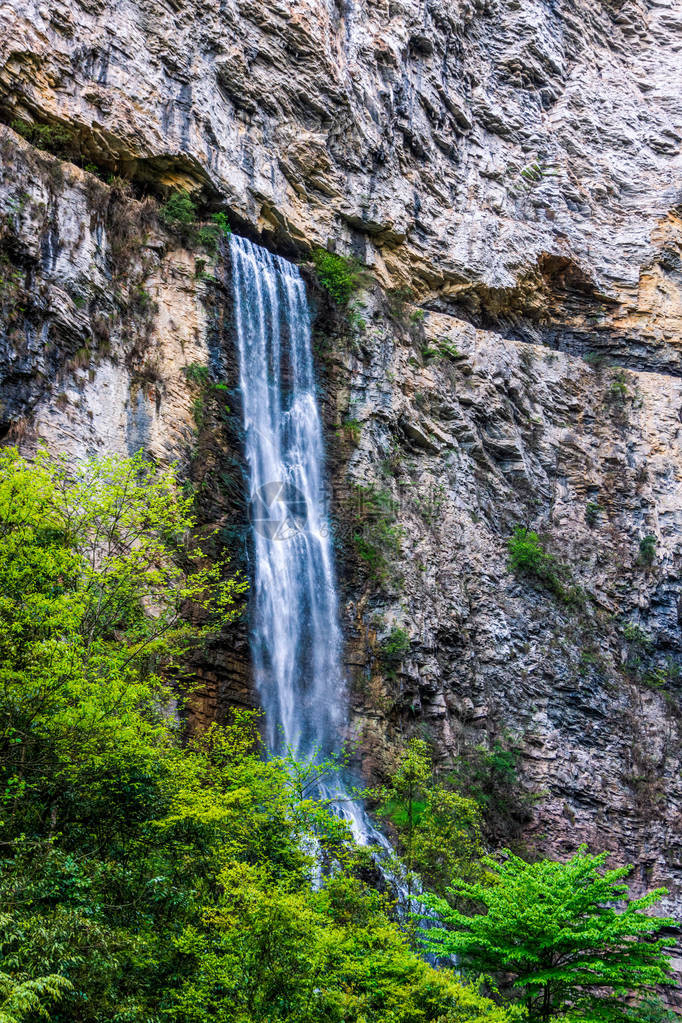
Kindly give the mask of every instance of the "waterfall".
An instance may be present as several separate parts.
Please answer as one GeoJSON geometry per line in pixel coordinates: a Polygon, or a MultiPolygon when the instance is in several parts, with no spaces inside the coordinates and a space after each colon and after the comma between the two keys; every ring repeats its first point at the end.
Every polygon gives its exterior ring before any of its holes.
{"type": "MultiPolygon", "coordinates": [[[[278,754],[289,748],[298,759],[324,758],[339,751],[347,718],[345,681],[341,663],[342,639],[339,623],[333,550],[325,499],[324,449],[321,422],[316,399],[310,321],[305,285],[297,266],[234,234],[230,237],[236,329],[255,562],[251,614],[251,646],[255,681],[266,716],[266,741],[271,752],[278,754]]],[[[321,784],[321,795],[334,799],[358,841],[387,844],[337,778],[321,784]]]]}

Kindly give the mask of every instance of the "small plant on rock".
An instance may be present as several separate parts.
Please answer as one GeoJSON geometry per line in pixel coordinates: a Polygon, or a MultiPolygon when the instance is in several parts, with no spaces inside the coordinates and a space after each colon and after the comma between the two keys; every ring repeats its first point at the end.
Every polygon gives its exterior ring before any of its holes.
{"type": "Polygon", "coordinates": [[[354,444],[358,444],[361,435],[362,425],[357,419],[349,418],[343,422],[343,432],[346,438],[354,444]]]}
{"type": "Polygon", "coordinates": [[[593,527],[595,526],[603,509],[597,502],[591,501],[587,503],[585,511],[585,519],[588,526],[593,527]]]}
{"type": "Polygon", "coordinates": [[[411,645],[410,637],[407,631],[403,628],[399,626],[395,626],[386,638],[381,644],[381,657],[385,664],[393,666],[400,662],[409,650],[411,645]]]}
{"type": "Polygon", "coordinates": [[[222,211],[211,215],[211,222],[200,227],[197,232],[197,242],[211,255],[216,255],[221,238],[226,237],[232,232],[226,216],[222,211]]]}
{"type": "Polygon", "coordinates": [[[358,529],[353,536],[356,551],[359,559],[364,565],[368,575],[375,583],[387,583],[389,576],[389,570],[393,561],[401,552],[402,527],[396,522],[395,503],[391,494],[371,484],[367,486],[355,485],[354,489],[357,508],[358,529]]]}
{"type": "Polygon", "coordinates": [[[204,384],[208,382],[210,377],[210,370],[208,366],[194,362],[183,368],[186,379],[196,384],[204,384]]]}
{"type": "Polygon", "coordinates": [[[516,525],[512,537],[508,540],[509,564],[513,571],[533,575],[546,580],[549,575],[554,573],[556,559],[546,552],[538,534],[524,527],[516,525]]]}
{"type": "Polygon", "coordinates": [[[195,204],[190,194],[187,190],[172,193],[161,209],[159,215],[162,222],[168,228],[175,231],[186,229],[195,223],[197,213],[195,204]]]}
{"type": "Polygon", "coordinates": [[[610,395],[612,400],[620,403],[624,402],[629,393],[626,380],[625,373],[621,370],[616,373],[613,378],[610,385],[610,395]]]}
{"type": "Polygon", "coordinates": [[[441,338],[437,343],[437,351],[441,358],[447,358],[455,360],[463,358],[462,354],[458,349],[455,343],[450,341],[448,338],[441,338]]]}
{"type": "Polygon", "coordinates": [[[339,306],[347,306],[351,296],[359,286],[359,269],[355,261],[321,248],[315,248],[312,255],[314,263],[320,283],[339,306]]]}
{"type": "Polygon", "coordinates": [[[571,583],[568,569],[546,550],[538,534],[524,527],[517,525],[507,543],[509,555],[509,568],[517,574],[533,578],[541,582],[566,604],[577,604],[585,597],[580,588],[571,583]]]}
{"type": "Polygon", "coordinates": [[[640,647],[647,648],[653,646],[653,640],[650,635],[643,630],[639,625],[630,622],[626,622],[623,627],[623,635],[628,642],[640,647]]]}
{"type": "Polygon", "coordinates": [[[638,564],[646,566],[652,565],[655,559],[657,539],[654,535],[648,535],[640,539],[639,546],[638,564]]]}

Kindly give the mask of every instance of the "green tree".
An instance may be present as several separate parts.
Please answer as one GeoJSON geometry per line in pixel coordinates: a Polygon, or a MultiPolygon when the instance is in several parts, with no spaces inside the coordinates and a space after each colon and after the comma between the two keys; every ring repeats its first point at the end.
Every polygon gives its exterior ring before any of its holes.
{"type": "Polygon", "coordinates": [[[279,884],[265,867],[230,863],[221,874],[221,891],[217,904],[206,910],[199,926],[186,929],[176,942],[187,971],[187,980],[175,994],[167,1016],[178,1023],[354,1023],[423,1023],[481,1019],[494,1023],[510,1020],[510,1014],[479,995],[474,987],[462,985],[449,970],[436,971],[412,953],[405,936],[388,919],[379,895],[357,879],[341,873],[329,878],[321,889],[279,884]]]}
{"type": "Polygon", "coordinates": [[[444,896],[453,876],[470,876],[483,852],[481,841],[481,812],[476,802],[446,788],[434,775],[432,762],[425,741],[414,737],[400,756],[388,782],[378,793],[380,799],[379,814],[390,821],[398,839],[401,856],[394,866],[405,885],[408,914],[412,911],[415,894],[422,884],[444,896]]]}
{"type": "Polygon", "coordinates": [[[76,471],[41,452],[31,464],[7,448],[0,452],[0,899],[17,926],[3,938],[3,958],[12,983],[6,998],[63,997],[51,1013],[53,1020],[115,1018],[139,973],[135,966],[166,895],[171,898],[175,868],[158,844],[154,830],[170,809],[182,780],[194,775],[193,787],[200,791],[196,758],[181,758],[172,711],[188,653],[234,618],[245,583],[228,575],[226,563],[209,559],[194,538],[194,520],[172,472],[159,472],[139,455],[131,459],[108,458],[83,463],[76,471]]]}
{"type": "Polygon", "coordinates": [[[632,868],[602,870],[607,854],[589,855],[583,847],[566,863],[544,860],[530,864],[510,854],[501,863],[488,858],[484,863],[489,873],[484,882],[454,881],[449,892],[479,904],[485,912],[469,916],[440,899],[429,900],[445,927],[424,932],[425,947],[437,955],[457,956],[460,963],[469,970],[510,978],[513,986],[521,991],[530,1022],[564,1017],[579,1021],[617,1021],[630,1019],[625,997],[670,982],[670,961],[664,951],[665,939],[653,937],[674,921],[650,916],[646,912],[666,891],[661,888],[639,899],[627,900],[623,909],[616,905],[628,895],[628,886],[622,882],[632,868]]]}

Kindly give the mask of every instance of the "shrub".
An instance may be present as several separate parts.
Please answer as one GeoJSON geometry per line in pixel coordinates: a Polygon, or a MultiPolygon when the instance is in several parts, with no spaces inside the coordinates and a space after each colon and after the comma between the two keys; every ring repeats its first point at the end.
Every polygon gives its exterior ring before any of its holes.
{"type": "Polygon", "coordinates": [[[585,517],[588,526],[593,527],[596,523],[603,509],[597,502],[591,501],[586,504],[585,517]]]}
{"type": "Polygon", "coordinates": [[[441,354],[438,348],[431,347],[430,345],[424,345],[421,350],[421,355],[425,365],[428,365],[441,354]]]}
{"type": "Polygon", "coordinates": [[[634,623],[626,622],[623,627],[623,635],[627,641],[641,647],[647,648],[653,646],[653,641],[650,635],[645,632],[640,626],[634,623]]]}
{"type": "Polygon", "coordinates": [[[567,568],[545,550],[538,534],[524,527],[516,526],[512,536],[507,543],[509,554],[509,568],[516,573],[534,578],[542,583],[564,602],[571,604],[579,603],[585,597],[580,588],[570,583],[570,576],[567,568]]]}
{"type": "Polygon", "coordinates": [[[211,255],[215,255],[218,249],[220,234],[215,225],[202,225],[197,231],[196,239],[198,244],[206,250],[211,255]]]}
{"type": "Polygon", "coordinates": [[[214,255],[217,251],[221,238],[226,237],[232,232],[226,216],[222,211],[211,215],[211,223],[203,225],[198,229],[197,236],[198,243],[205,248],[210,255],[214,255]]]}
{"type": "Polygon", "coordinates": [[[359,271],[356,262],[339,255],[318,247],[313,250],[313,260],[319,281],[335,302],[342,306],[346,306],[352,294],[359,287],[359,271]]]}
{"type": "Polygon", "coordinates": [[[362,424],[357,419],[349,418],[343,422],[343,431],[345,435],[352,443],[357,444],[360,439],[362,428],[362,424]]]}
{"type": "Polygon", "coordinates": [[[441,338],[437,343],[437,349],[441,358],[447,358],[455,360],[463,358],[455,343],[450,341],[448,338],[441,338]]]}
{"type": "Polygon", "coordinates": [[[614,376],[610,385],[610,396],[614,401],[623,402],[629,393],[628,390],[625,374],[623,371],[618,371],[614,376]]]}
{"type": "Polygon", "coordinates": [[[222,235],[227,236],[232,233],[228,219],[225,213],[221,211],[215,213],[211,216],[211,220],[216,226],[222,235]]]}
{"type": "Polygon", "coordinates": [[[513,571],[534,575],[545,580],[554,573],[555,558],[546,552],[538,534],[524,527],[515,526],[512,537],[508,540],[509,564],[513,571]]]}
{"type": "Polygon", "coordinates": [[[405,908],[409,910],[413,892],[425,883],[433,890],[442,895],[453,877],[471,877],[477,873],[477,864],[483,852],[481,837],[481,811],[474,800],[463,797],[449,788],[434,774],[432,759],[424,739],[412,738],[400,754],[390,773],[390,778],[375,794],[379,801],[378,814],[391,822],[402,855],[392,864],[403,883],[403,898],[407,895],[405,908]]]}
{"type": "Polygon", "coordinates": [[[62,159],[72,160],[78,157],[80,153],[80,148],[72,131],[64,125],[58,124],[42,124],[21,119],[12,121],[12,129],[37,148],[46,151],[62,159]]]}
{"type": "Polygon", "coordinates": [[[530,818],[531,808],[537,797],[525,791],[521,784],[518,769],[521,751],[508,736],[502,740],[496,739],[489,748],[483,745],[467,746],[455,760],[448,779],[450,786],[463,795],[474,800],[481,808],[485,835],[493,846],[517,841],[522,838],[530,818]]]}
{"type": "Polygon", "coordinates": [[[638,564],[649,566],[654,562],[656,549],[657,539],[654,535],[648,535],[640,539],[639,544],[638,564]]]}
{"type": "Polygon", "coordinates": [[[190,194],[187,190],[172,193],[160,211],[160,219],[169,228],[176,229],[180,226],[186,226],[194,224],[196,217],[196,206],[190,194]]]}
{"type": "Polygon", "coordinates": [[[365,565],[372,580],[381,583],[388,580],[390,566],[393,558],[400,554],[403,531],[402,527],[396,523],[394,500],[389,492],[377,489],[374,485],[363,486],[355,485],[355,496],[358,503],[357,514],[363,529],[354,534],[354,540],[358,557],[365,565]]]}
{"type": "Polygon", "coordinates": [[[208,382],[210,378],[210,368],[206,365],[194,362],[183,368],[183,372],[187,380],[197,384],[204,384],[208,382]]]}
{"type": "Polygon", "coordinates": [[[225,213],[220,211],[211,216],[210,223],[198,224],[198,210],[195,202],[187,189],[171,194],[159,213],[160,219],[167,229],[178,235],[187,246],[200,245],[211,255],[215,255],[221,238],[231,233],[231,229],[225,213]]]}
{"type": "Polygon", "coordinates": [[[383,661],[389,665],[394,665],[402,660],[405,654],[409,651],[411,644],[410,636],[406,630],[399,626],[395,626],[387,637],[381,644],[381,657],[383,661]]]}

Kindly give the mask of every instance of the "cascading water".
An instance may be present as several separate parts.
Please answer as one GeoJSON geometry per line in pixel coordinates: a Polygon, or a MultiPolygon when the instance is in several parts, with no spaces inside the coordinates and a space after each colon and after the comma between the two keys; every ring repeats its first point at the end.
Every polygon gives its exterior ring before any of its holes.
{"type": "MultiPolygon", "coordinates": [[[[254,539],[255,565],[252,605],[251,642],[255,679],[266,716],[266,734],[270,750],[278,754],[289,748],[297,758],[326,757],[339,751],[346,718],[345,682],[341,666],[341,643],[333,553],[324,497],[324,452],[321,423],[315,395],[310,322],[304,282],[296,266],[233,234],[230,241],[246,454],[250,476],[250,505],[254,539]]],[[[340,778],[321,784],[321,795],[334,799],[341,814],[349,821],[357,842],[388,844],[348,794],[340,778]]]]}

